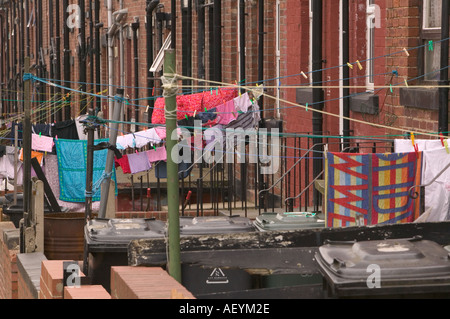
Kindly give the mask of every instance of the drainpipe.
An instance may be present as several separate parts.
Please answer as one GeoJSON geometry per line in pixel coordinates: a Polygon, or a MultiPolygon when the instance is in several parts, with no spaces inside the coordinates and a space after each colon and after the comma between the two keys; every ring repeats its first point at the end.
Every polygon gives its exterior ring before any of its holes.
{"type": "MultiPolygon", "coordinates": [[[[191,14],[192,10],[191,4],[191,0],[183,0],[181,8],[182,14],[182,74],[186,76],[191,77],[192,73],[192,67],[191,63],[192,59],[192,45],[191,47],[192,39],[192,18],[191,14]]],[[[183,83],[186,87],[191,84],[191,80],[184,80],[183,83]]]]}
{"type": "MultiPolygon", "coordinates": [[[[260,84],[263,84],[264,76],[264,21],[264,0],[259,0],[259,16],[258,20],[259,24],[259,30],[258,35],[259,39],[258,44],[258,80],[260,84]]],[[[259,105],[261,109],[261,114],[263,114],[263,96],[260,97],[261,101],[259,105]]]]}
{"type": "MultiPolygon", "coordinates": [[[[86,93],[86,53],[85,16],[85,0],[79,0],[80,12],[80,30],[79,34],[80,38],[79,49],[79,79],[81,86],[81,91],[86,93]]],[[[80,105],[80,112],[87,113],[86,106],[86,96],[82,95],[80,105]]]]}
{"type": "MultiPolygon", "coordinates": [[[[95,14],[95,48],[96,80],[96,93],[101,92],[101,63],[100,56],[101,52],[100,35],[100,30],[103,26],[103,24],[99,22],[100,18],[100,0],[95,0],[94,8],[95,14]]],[[[97,97],[96,102],[96,109],[94,113],[96,116],[101,110],[101,99],[97,97]]]]}
{"type": "Polygon", "coordinates": [[[214,49],[213,47],[214,56],[214,60],[213,58],[214,63],[215,73],[214,71],[215,77],[214,76],[215,81],[220,82],[222,81],[222,52],[221,48],[222,40],[221,12],[221,0],[214,0],[213,13],[213,25],[214,23],[213,31],[213,41],[214,49]]]}
{"type": "MultiPolygon", "coordinates": [[[[92,0],[89,0],[89,31],[90,29],[89,36],[89,50],[90,80],[89,79],[92,93],[94,90],[94,80],[95,82],[94,75],[95,75],[94,70],[94,24],[93,9],[92,0]]],[[[89,113],[88,109],[85,113],[89,113]]]]}
{"type": "MultiPolygon", "coordinates": [[[[55,48],[54,45],[54,36],[53,19],[51,18],[49,20],[49,37],[51,45],[50,46],[51,50],[50,59],[50,78],[53,79],[55,78],[54,61],[55,48]]],[[[54,14],[53,11],[53,0],[48,0],[48,9],[49,17],[54,17],[53,16],[54,14]]],[[[55,87],[51,86],[50,89],[50,93],[51,97],[54,97],[55,87]]],[[[53,123],[55,119],[55,115],[54,112],[51,112],[51,122],[53,123]]]]}
{"type": "MultiPolygon", "coordinates": [[[[9,71],[10,73],[10,63],[9,59],[10,53],[9,47],[10,49],[9,42],[9,10],[7,7],[5,10],[5,43],[7,44],[8,48],[5,53],[5,82],[6,88],[8,91],[6,93],[7,100],[9,99],[10,82],[9,80],[10,76],[9,71]]],[[[12,114],[10,107],[10,102],[6,100],[6,113],[12,114]]]]}
{"type": "MultiPolygon", "coordinates": [[[[55,75],[57,80],[61,80],[61,56],[60,47],[61,43],[60,32],[60,1],[56,0],[58,1],[55,1],[55,22],[56,20],[55,27],[55,31],[56,35],[55,40],[55,55],[56,53],[55,60],[56,67],[55,70],[55,75]]],[[[56,114],[56,121],[59,121],[58,122],[62,120],[62,110],[60,109],[59,108],[56,114]]],[[[56,94],[60,94],[61,90],[60,88],[56,88],[56,94]]]]}
{"type": "MultiPolygon", "coordinates": [[[[449,85],[448,57],[449,53],[449,44],[448,40],[446,40],[441,42],[441,69],[440,73],[439,90],[439,131],[448,136],[448,106],[449,90],[447,86],[449,85]]],[[[442,40],[447,39],[449,35],[449,4],[448,0],[442,0],[442,13],[441,36],[442,40]]]]}
{"type": "MultiPolygon", "coordinates": [[[[205,36],[205,13],[204,0],[197,0],[197,37],[198,41],[197,46],[198,56],[197,60],[198,70],[198,79],[205,79],[205,71],[204,58],[205,36]]],[[[201,86],[204,83],[199,83],[201,86]]]]}
{"type": "MultiPolygon", "coordinates": [[[[67,10],[69,4],[69,0],[63,0],[64,18],[64,57],[64,86],[68,88],[72,87],[71,86],[70,81],[70,55],[71,49],[70,51],[69,27],[67,23],[65,23],[69,17],[67,10]]],[[[69,120],[71,118],[70,97],[66,97],[64,110],[64,114],[65,120],[69,120]]],[[[65,90],[64,94],[67,94],[71,91],[65,90]]]]}
{"type": "Polygon", "coordinates": [[[154,104],[154,99],[150,98],[153,93],[153,87],[155,86],[153,78],[154,76],[153,72],[148,71],[151,67],[154,59],[153,54],[154,49],[153,48],[153,12],[156,8],[160,1],[158,0],[152,0],[147,2],[146,13],[146,23],[147,45],[147,96],[149,97],[148,121],[150,124],[152,116],[154,104]]]}
{"type": "MultiPolygon", "coordinates": [[[[322,84],[322,70],[322,58],[322,0],[312,0],[313,21],[312,58],[313,77],[312,75],[313,85],[313,107],[317,110],[323,110],[323,98],[324,96],[323,91],[320,87],[322,84]],[[315,89],[314,86],[320,86],[315,89]]],[[[313,173],[314,178],[318,176],[322,171],[323,167],[322,160],[322,153],[323,147],[319,145],[314,148],[313,173]]],[[[323,135],[323,122],[322,113],[317,112],[313,112],[312,118],[313,134],[314,136],[323,135]]],[[[316,189],[314,189],[313,196],[313,200],[316,207],[319,205],[320,199],[320,195],[316,189]]],[[[318,136],[313,139],[313,144],[321,144],[324,140],[318,136]]]]}
{"type": "MultiPolygon", "coordinates": [[[[138,41],[139,43],[138,34],[139,24],[139,20],[136,16],[135,21],[131,25],[133,31],[134,45],[134,66],[135,88],[135,122],[139,124],[140,112],[140,108],[138,99],[139,97],[139,68],[138,45],[138,41]]],[[[139,127],[140,126],[136,125],[136,132],[139,132],[139,127]]]]}
{"type": "Polygon", "coordinates": [[[241,81],[245,79],[246,77],[246,70],[245,72],[246,64],[246,45],[245,40],[246,42],[245,23],[245,0],[239,0],[239,36],[240,58],[240,79],[241,81]]]}
{"type": "MultiPolygon", "coordinates": [[[[124,46],[123,25],[122,21],[120,24],[119,38],[120,58],[120,83],[121,87],[125,87],[125,70],[124,63],[125,59],[124,46]]],[[[113,23],[117,23],[118,21],[117,17],[114,12],[113,15],[113,23]]],[[[120,0],[120,10],[123,10],[123,0],[120,0]]],[[[120,120],[123,120],[122,116],[120,120]]]]}
{"type": "MultiPolygon", "coordinates": [[[[343,136],[350,136],[350,124],[348,119],[350,116],[350,89],[348,88],[350,84],[349,77],[349,67],[343,67],[343,97],[344,95],[343,104],[343,136]]],[[[342,9],[341,7],[342,15],[342,61],[350,61],[349,54],[349,0],[342,0],[342,9]]],[[[343,148],[346,149],[349,145],[349,139],[344,140],[343,148]]]]}
{"type": "Polygon", "coordinates": [[[176,48],[176,0],[171,0],[171,48],[174,49],[176,48]]]}
{"type": "MultiPolygon", "coordinates": [[[[113,112],[113,102],[112,98],[113,96],[114,62],[114,55],[113,48],[114,38],[112,35],[108,35],[108,86],[109,84],[108,96],[110,97],[108,101],[108,116],[110,120],[112,120],[113,112]]],[[[113,18],[112,13],[113,13],[112,4],[112,0],[107,0],[108,25],[109,30],[112,26],[113,22],[113,18]]]]}

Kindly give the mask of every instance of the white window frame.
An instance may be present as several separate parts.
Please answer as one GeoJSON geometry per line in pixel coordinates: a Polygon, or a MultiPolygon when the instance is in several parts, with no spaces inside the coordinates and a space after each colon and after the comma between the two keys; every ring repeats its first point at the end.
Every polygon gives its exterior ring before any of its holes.
{"type": "MultiPolygon", "coordinates": [[[[428,23],[428,19],[429,7],[430,0],[423,0],[422,5],[423,3],[422,14],[423,14],[422,18],[422,22],[421,29],[423,37],[420,39],[426,44],[430,40],[435,41],[441,37],[436,34],[440,34],[441,27],[427,27],[428,23]]],[[[427,49],[427,45],[423,49],[424,51],[422,65],[424,75],[429,73],[433,70],[427,70],[426,59],[427,49]]],[[[425,81],[435,81],[437,80],[432,78],[437,76],[425,77],[424,78],[425,81]]],[[[437,3],[441,4],[440,2],[437,3]]],[[[442,20],[441,23],[442,26],[442,20]]]]}
{"type": "MultiPolygon", "coordinates": [[[[422,9],[423,15],[423,22],[422,29],[425,30],[436,30],[436,31],[441,29],[441,27],[427,27],[428,23],[428,10],[429,6],[428,5],[430,2],[430,0],[423,0],[423,11],[422,9]]],[[[442,22],[441,20],[441,24],[442,26],[442,22]]],[[[442,6],[441,9],[442,11],[442,6]]]]}
{"type": "Polygon", "coordinates": [[[368,91],[374,91],[374,77],[370,74],[375,71],[373,58],[375,57],[375,29],[381,26],[377,25],[377,19],[379,22],[380,16],[379,7],[375,4],[373,0],[366,0],[366,59],[367,57],[366,66],[366,86],[368,91]]]}

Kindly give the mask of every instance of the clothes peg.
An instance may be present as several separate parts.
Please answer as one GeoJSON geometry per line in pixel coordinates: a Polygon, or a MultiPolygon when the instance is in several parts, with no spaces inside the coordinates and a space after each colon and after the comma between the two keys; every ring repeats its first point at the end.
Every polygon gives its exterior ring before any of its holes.
{"type": "Polygon", "coordinates": [[[155,92],[155,87],[153,87],[152,96],[154,96],[155,92]]]}
{"type": "Polygon", "coordinates": [[[348,62],[347,63],[348,67],[351,69],[353,69],[353,65],[348,62]]]}
{"type": "Polygon", "coordinates": [[[301,70],[301,75],[306,79],[308,79],[307,75],[302,71],[301,70]]]}
{"type": "Polygon", "coordinates": [[[308,103],[306,103],[306,112],[308,112],[308,103]]]}
{"type": "Polygon", "coordinates": [[[407,80],[405,78],[404,82],[406,87],[409,87],[407,80]]]}
{"type": "Polygon", "coordinates": [[[393,93],[392,83],[391,85],[390,83],[390,92],[393,93]]]}
{"type": "Polygon", "coordinates": [[[362,71],[363,67],[359,61],[358,59],[356,62],[360,71],[361,69],[362,71]]]}
{"type": "Polygon", "coordinates": [[[439,133],[440,138],[442,146],[446,146],[444,144],[444,137],[442,133],[439,133]]]}
{"type": "Polygon", "coordinates": [[[449,151],[448,143],[446,139],[444,139],[444,144],[447,154],[450,154],[450,149],[449,151]]]}
{"type": "Polygon", "coordinates": [[[411,134],[411,141],[413,146],[415,146],[415,140],[414,133],[413,132],[409,133],[411,134]]]}
{"type": "Polygon", "coordinates": [[[415,143],[414,148],[416,154],[417,156],[419,152],[418,148],[418,145],[416,144],[415,143]]]}
{"type": "Polygon", "coordinates": [[[405,51],[406,56],[408,56],[409,58],[410,55],[406,48],[403,48],[404,53],[405,51]]]}
{"type": "Polygon", "coordinates": [[[428,49],[429,51],[433,51],[433,42],[431,39],[428,43],[428,49]]]}

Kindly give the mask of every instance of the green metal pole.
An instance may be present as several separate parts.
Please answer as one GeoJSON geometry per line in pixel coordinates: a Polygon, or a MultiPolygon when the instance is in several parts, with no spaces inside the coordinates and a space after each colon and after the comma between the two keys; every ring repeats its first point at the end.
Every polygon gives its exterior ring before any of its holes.
{"type": "Polygon", "coordinates": [[[166,127],[167,139],[166,143],[167,153],[167,175],[168,207],[169,257],[168,264],[169,274],[181,284],[180,240],[179,219],[179,190],[178,167],[178,159],[173,154],[172,150],[177,148],[177,116],[176,91],[177,85],[175,77],[176,64],[175,63],[175,49],[169,49],[165,51],[164,70],[164,86],[166,127]],[[175,132],[175,138],[172,139],[173,132],[175,132]]]}

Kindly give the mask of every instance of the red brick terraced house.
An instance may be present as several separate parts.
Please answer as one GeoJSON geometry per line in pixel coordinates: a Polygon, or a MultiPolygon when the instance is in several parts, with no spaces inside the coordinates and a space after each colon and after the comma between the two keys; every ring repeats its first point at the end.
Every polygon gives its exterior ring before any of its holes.
{"type": "MultiPolygon", "coordinates": [[[[177,72],[187,77],[182,83],[184,91],[196,90],[240,83],[248,87],[263,84],[266,92],[259,102],[263,118],[280,122],[284,133],[314,134],[315,138],[298,141],[286,139],[285,170],[290,167],[316,142],[324,141],[321,135],[328,135],[329,149],[339,151],[338,137],[403,137],[407,132],[434,133],[448,130],[448,93],[438,88],[439,81],[446,78],[448,59],[441,59],[441,51],[448,55],[448,15],[442,20],[443,12],[449,13],[442,0],[161,0],[62,0],[3,0],[0,4],[0,55],[1,111],[5,121],[23,111],[23,89],[24,57],[29,55],[34,75],[62,85],[58,87],[37,84],[35,94],[46,102],[56,96],[65,98],[60,107],[45,111],[38,120],[48,122],[65,120],[86,112],[92,104],[106,118],[111,116],[109,100],[80,95],[78,91],[114,95],[116,87],[124,87],[126,98],[133,102],[124,106],[123,121],[150,123],[154,97],[161,95],[161,64],[165,47],[175,46],[177,72]],[[76,89],[77,94],[65,88],[76,89]]],[[[277,188],[277,194],[283,197],[295,196],[314,179],[298,175],[277,188]]],[[[315,176],[321,171],[321,157],[317,154],[318,162],[305,168],[315,176]]],[[[128,124],[123,131],[140,129],[128,124]]]]}

